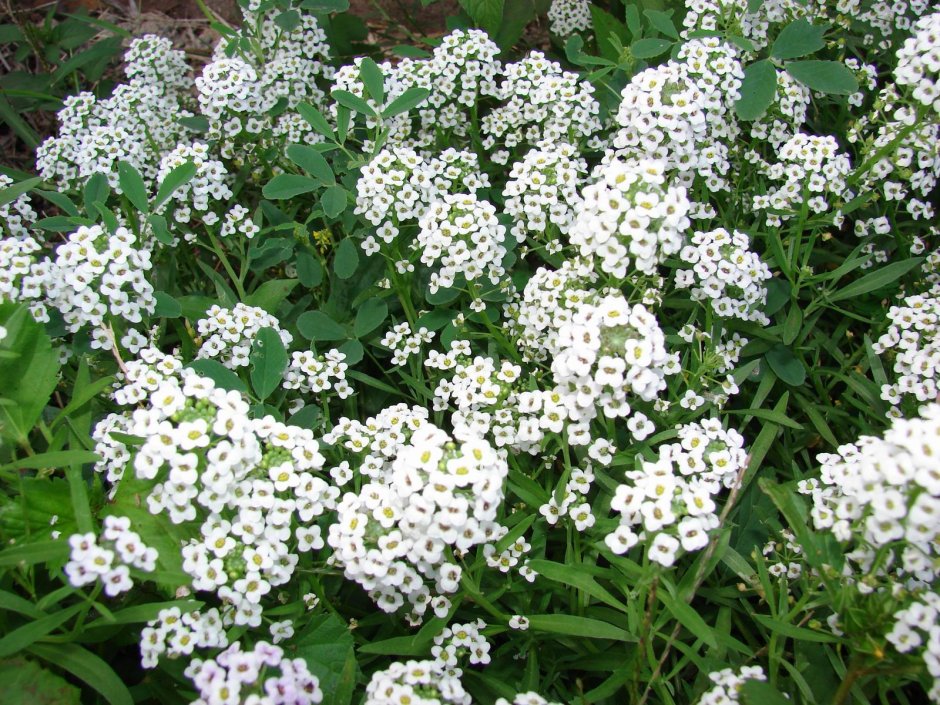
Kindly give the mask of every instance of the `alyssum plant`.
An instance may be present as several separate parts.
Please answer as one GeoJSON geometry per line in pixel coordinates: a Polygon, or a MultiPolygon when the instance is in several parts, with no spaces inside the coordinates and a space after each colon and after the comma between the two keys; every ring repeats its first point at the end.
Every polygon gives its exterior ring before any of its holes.
{"type": "MultiPolygon", "coordinates": [[[[149,34],[129,42],[122,82],[107,97],[82,92],[65,100],[57,132],[38,147],[35,179],[0,184],[0,536],[0,668],[66,702],[319,703],[822,703],[940,701],[938,312],[940,265],[934,207],[940,158],[940,19],[925,2],[695,0],[669,8],[554,0],[547,16],[561,54],[514,54],[469,23],[401,59],[336,61],[331,45],[354,25],[341,2],[244,0],[241,29],[225,29],[210,61],[196,73],[170,41],[149,34]]],[[[503,3],[461,2],[480,26],[499,25],[503,3]]]]}

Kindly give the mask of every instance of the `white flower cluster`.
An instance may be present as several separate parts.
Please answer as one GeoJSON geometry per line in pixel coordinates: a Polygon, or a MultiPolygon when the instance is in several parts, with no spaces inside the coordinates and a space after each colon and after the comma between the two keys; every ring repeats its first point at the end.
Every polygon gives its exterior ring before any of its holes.
{"type": "MultiPolygon", "coordinates": [[[[802,207],[807,207],[812,214],[827,213],[833,207],[854,197],[854,192],[848,188],[847,179],[852,170],[851,163],[847,155],[840,153],[837,141],[831,136],[820,137],[797,133],[780,148],[778,162],[772,164],[762,163],[759,168],[772,181],[779,185],[771,186],[767,194],[752,197],[754,211],[764,211],[770,208],[783,213],[766,213],[766,221],[769,227],[775,227],[797,215],[802,207]]],[[[841,224],[841,214],[836,213],[835,225],[841,224]]]]}
{"type": "MultiPolygon", "coordinates": [[[[478,158],[473,152],[449,149],[432,158],[424,158],[409,147],[385,148],[368,164],[363,167],[357,185],[356,213],[361,215],[378,228],[377,235],[385,243],[392,243],[403,224],[417,220],[424,216],[431,204],[442,199],[445,195],[458,192],[475,194],[477,190],[490,186],[488,176],[481,171],[478,158]]],[[[379,246],[374,237],[368,237],[362,244],[368,255],[378,250],[379,246]]]]}
{"type": "Polygon", "coordinates": [[[332,389],[342,400],[354,393],[346,379],[346,371],[348,367],[345,354],[333,348],[321,356],[309,351],[292,352],[292,359],[284,374],[283,388],[293,390],[297,390],[302,394],[319,393],[332,389]]]}
{"type": "Polygon", "coordinates": [[[764,283],[771,278],[771,271],[756,253],[749,251],[750,242],[747,235],[738,231],[730,233],[722,227],[708,232],[696,232],[691,239],[691,243],[682,249],[680,257],[684,265],[692,265],[676,272],[675,283],[678,288],[690,288],[693,299],[708,303],[717,315],[724,317],[734,317],[767,325],[771,322],[760,309],[766,302],[767,289],[764,283]]]}
{"type": "Polygon", "coordinates": [[[380,344],[389,349],[393,352],[392,363],[399,366],[404,366],[410,357],[420,352],[422,343],[429,343],[433,340],[435,333],[424,327],[420,327],[417,332],[413,332],[410,326],[406,321],[393,326],[381,339],[380,344]]]}
{"type": "Polygon", "coordinates": [[[299,559],[297,553],[324,546],[317,526],[310,521],[333,507],[339,491],[314,474],[323,467],[324,459],[310,430],[284,425],[271,418],[248,419],[248,404],[238,392],[219,389],[209,380],[187,371],[182,378],[168,377],[149,398],[147,406],[134,411],[125,432],[145,439],[131,461],[137,479],[155,482],[145,500],[151,514],[164,514],[175,524],[200,520],[199,534],[182,547],[183,570],[191,576],[194,589],[214,592],[233,607],[235,624],[260,625],[262,597],[273,588],[289,581],[299,559]],[[291,528],[295,515],[300,525],[294,532],[291,528]]]}
{"type": "Polygon", "coordinates": [[[788,529],[784,528],[780,531],[779,538],[769,540],[762,549],[762,555],[769,557],[773,557],[777,560],[767,566],[767,572],[772,576],[789,580],[795,580],[802,577],[805,560],[802,547],[797,543],[795,535],[788,529]]]}
{"type": "Polygon", "coordinates": [[[550,254],[559,252],[563,243],[549,230],[553,225],[561,235],[567,235],[573,223],[577,206],[580,199],[579,190],[587,169],[587,162],[578,155],[578,150],[569,143],[561,142],[556,144],[542,144],[526,153],[523,159],[513,164],[503,194],[505,198],[505,211],[515,220],[510,232],[521,244],[529,233],[545,243],[550,254]]]}
{"type": "Polygon", "coordinates": [[[595,258],[601,271],[619,279],[627,278],[634,270],[651,275],[655,273],[657,265],[671,255],[678,253],[683,245],[683,233],[689,226],[688,212],[690,206],[685,188],[669,183],[663,162],[648,160],[625,162],[613,160],[599,172],[598,181],[584,190],[570,234],[571,244],[578,247],[583,258],[595,258]]]}
{"type": "Polygon", "coordinates": [[[680,549],[689,552],[701,550],[709,543],[708,532],[716,528],[719,521],[715,499],[722,489],[731,488],[748,462],[743,437],[733,429],[724,430],[719,420],[705,420],[678,427],[679,442],[660,446],[656,461],[642,460],[642,469],[625,472],[629,483],[617,487],[610,509],[621,514],[620,526],[606,537],[605,542],[613,553],[624,553],[643,539],[649,559],[666,567],[673,566],[680,549]]]}
{"type": "Polygon", "coordinates": [[[720,671],[709,673],[709,679],[716,685],[701,696],[695,705],[736,705],[741,702],[741,686],[749,680],[766,681],[767,679],[761,666],[743,666],[737,674],[732,668],[727,668],[720,671]]]}
{"type": "Polygon", "coordinates": [[[72,586],[80,587],[100,580],[107,595],[113,597],[132,588],[133,584],[130,575],[130,568],[145,572],[152,572],[156,569],[157,550],[144,544],[139,535],[130,529],[130,520],[126,517],[109,516],[104,518],[100,544],[94,533],[72,535],[69,539],[70,558],[64,569],[72,586]]]}
{"type": "Polygon", "coordinates": [[[940,478],[936,458],[940,451],[940,405],[934,403],[921,408],[921,418],[895,420],[882,437],[864,436],[854,443],[840,446],[837,453],[819,454],[820,478],[800,481],[800,492],[811,495],[813,503],[811,514],[816,529],[829,532],[852,549],[846,553],[845,578],[856,581],[860,592],[870,592],[880,587],[934,585],[938,574],[937,548],[940,535],[940,478]]]}
{"type": "Polygon", "coordinates": [[[629,418],[628,428],[639,441],[651,431],[646,416],[630,407],[633,398],[651,403],[666,386],[665,376],[678,371],[678,357],[668,353],[665,346],[665,337],[654,314],[641,304],[630,305],[621,293],[613,293],[584,304],[572,313],[572,320],[559,327],[557,348],[551,364],[552,373],[570,418],[577,424],[586,426],[598,413],[599,407],[607,418],[629,418]]]}
{"type": "Polygon", "coordinates": [[[794,79],[785,71],[776,71],[776,91],[773,101],[763,116],[751,123],[751,136],[767,142],[774,151],[778,151],[806,122],[808,108],[811,101],[811,91],[794,79]]]}
{"type": "Polygon", "coordinates": [[[469,282],[485,277],[494,285],[500,284],[506,272],[501,263],[506,253],[505,243],[506,229],[497,219],[495,207],[486,201],[478,200],[474,194],[449,194],[431,205],[420,221],[417,244],[421,252],[421,262],[429,266],[436,266],[436,271],[432,272],[428,287],[432,294],[440,289],[454,286],[459,275],[469,282]]]}
{"type": "Polygon", "coordinates": [[[51,280],[51,263],[45,259],[36,261],[42,249],[41,245],[29,234],[0,239],[0,300],[27,302],[32,314],[37,321],[45,322],[49,320],[45,299],[45,292],[48,288],[51,280]]]}
{"type": "Polygon", "coordinates": [[[500,85],[498,97],[501,103],[482,119],[483,148],[491,150],[498,146],[505,147],[492,153],[491,160],[497,163],[506,163],[510,150],[522,145],[535,145],[541,142],[554,143],[565,141],[575,144],[587,142],[592,146],[600,146],[596,136],[602,127],[599,117],[599,104],[594,95],[594,88],[589,82],[580,80],[577,74],[564,71],[559,63],[548,60],[541,52],[533,51],[519,62],[507,64],[504,68],[505,78],[500,85]]]}
{"type": "Polygon", "coordinates": [[[318,678],[309,671],[303,658],[288,659],[281,648],[262,641],[256,644],[251,651],[243,651],[240,643],[236,642],[214,658],[209,660],[193,659],[185,671],[185,675],[192,680],[200,695],[191,705],[216,705],[232,703],[251,703],[255,705],[313,705],[322,701],[324,694],[320,687],[318,678]]]}
{"type": "Polygon", "coordinates": [[[904,299],[902,306],[892,305],[887,312],[891,325],[872,347],[879,356],[890,352],[894,356],[893,365],[896,381],[882,386],[881,397],[893,405],[892,416],[902,416],[899,406],[906,398],[915,400],[921,404],[936,400],[938,394],[937,377],[940,358],[940,298],[929,293],[909,296],[904,299]]]}
{"type": "Polygon", "coordinates": [[[212,649],[228,647],[229,643],[225,628],[231,626],[230,609],[223,614],[216,608],[211,608],[204,611],[197,610],[183,613],[178,606],[160,610],[156,619],[150,620],[141,632],[140,640],[141,663],[143,668],[155,668],[163,655],[174,658],[184,655],[191,655],[196,648],[212,649]]]}
{"type": "MultiPolygon", "coordinates": [[[[379,65],[385,80],[385,105],[380,105],[366,93],[360,74],[361,58],[338,70],[333,89],[348,91],[363,99],[378,113],[411,88],[424,88],[431,93],[417,109],[380,121],[388,131],[387,143],[395,147],[407,147],[423,151],[433,147],[461,143],[468,136],[473,119],[472,108],[483,99],[497,95],[496,79],[501,69],[498,59],[499,48],[482,30],[455,30],[444,37],[428,59],[403,59],[396,64],[385,62],[379,65]]],[[[365,125],[371,129],[380,123],[379,118],[367,117],[365,125]]],[[[331,108],[335,117],[337,108],[334,104],[331,108]]]]}
{"type": "Polygon", "coordinates": [[[434,637],[434,644],[431,648],[432,656],[446,668],[455,668],[465,655],[471,665],[486,665],[490,663],[490,645],[481,632],[487,627],[486,623],[482,619],[478,619],[473,622],[462,624],[455,623],[443,629],[439,634],[434,637]]]}
{"type": "MultiPolygon", "coordinates": [[[[500,551],[496,543],[489,543],[483,546],[483,554],[489,567],[498,569],[501,573],[508,573],[518,566],[518,573],[529,582],[533,582],[537,574],[535,570],[531,568],[526,560],[520,565],[520,561],[531,551],[532,545],[523,537],[519,537],[500,551]]],[[[502,536],[494,537],[498,542],[508,533],[507,529],[501,532],[502,536]]]]}
{"type": "MultiPolygon", "coordinates": [[[[29,237],[30,228],[37,219],[37,214],[32,208],[28,194],[23,193],[8,203],[0,204],[0,238],[5,239],[9,237],[17,239],[23,239],[29,237]]],[[[5,174],[0,174],[0,190],[4,190],[13,185],[13,180],[5,174]]]]}
{"type": "Polygon", "coordinates": [[[184,139],[186,131],[180,124],[180,119],[193,114],[184,108],[188,101],[189,82],[184,54],[172,48],[168,40],[149,35],[133,41],[126,54],[128,83],[118,85],[109,98],[99,99],[92,93],[84,92],[66,98],[62,110],[58,113],[59,129],[58,136],[50,137],[37,148],[37,168],[44,179],[57,182],[63,189],[78,188],[95,173],[104,173],[112,189],[120,192],[117,168],[118,161],[123,160],[134,166],[148,184],[153,184],[161,157],[184,139]]]}
{"type": "Polygon", "coordinates": [[[553,0],[547,12],[550,32],[561,37],[566,37],[576,33],[590,29],[592,25],[592,20],[589,0],[553,0]]]}
{"type": "MultiPolygon", "coordinates": [[[[573,522],[577,531],[582,532],[594,525],[596,520],[590,505],[586,500],[595,480],[594,463],[589,459],[584,459],[579,466],[572,469],[563,487],[556,488],[547,502],[539,506],[539,512],[552,527],[567,516],[573,522]]],[[[589,447],[589,455],[601,465],[609,465],[613,458],[614,446],[604,438],[596,438],[589,447]]]]}
{"type": "Polygon", "coordinates": [[[197,332],[203,339],[196,357],[200,359],[217,359],[228,368],[235,369],[248,365],[253,340],[263,328],[271,328],[276,331],[285,347],[291,344],[293,337],[290,333],[280,328],[279,321],[263,309],[238,303],[231,309],[226,309],[215,303],[206,313],[206,317],[197,321],[197,332]]]}
{"type": "Polygon", "coordinates": [[[131,406],[143,401],[159,388],[160,384],[168,377],[178,377],[183,367],[183,362],[178,355],[163,353],[155,347],[146,347],[137,352],[136,358],[125,360],[124,369],[118,372],[112,397],[116,403],[122,406],[131,406]]]}
{"type": "Polygon", "coordinates": [[[201,142],[194,142],[190,144],[180,144],[161,159],[156,181],[160,183],[176,168],[190,161],[196,168],[196,173],[189,182],[176,189],[163,208],[168,208],[175,202],[177,206],[173,211],[172,216],[175,222],[183,224],[188,223],[195,217],[200,218],[209,225],[218,221],[218,214],[210,210],[211,205],[210,201],[226,201],[232,197],[233,193],[226,182],[228,175],[224,165],[219,161],[211,157],[208,145],[201,142]]]}
{"type": "Polygon", "coordinates": [[[407,702],[416,705],[470,705],[473,699],[464,689],[460,679],[461,669],[447,669],[436,660],[410,661],[404,662],[393,662],[387,669],[375,671],[366,688],[366,698],[363,705],[400,705],[407,702]]]}
{"type": "Polygon", "coordinates": [[[935,703],[940,702],[940,618],[940,595],[929,590],[918,594],[918,599],[905,608],[896,612],[894,616],[897,621],[886,637],[900,653],[920,652],[929,673],[933,680],[932,686],[927,695],[935,703]]]}
{"type": "Polygon", "coordinates": [[[220,230],[220,236],[227,237],[234,236],[237,232],[249,240],[260,231],[260,227],[255,223],[250,216],[250,212],[246,207],[236,204],[227,211],[222,222],[220,230]]]}
{"type": "Polygon", "coordinates": [[[921,18],[914,24],[912,36],[908,37],[897,53],[898,62],[894,72],[896,84],[911,87],[913,98],[935,113],[940,113],[940,12],[935,12],[921,18]]]}
{"type": "MultiPolygon", "coordinates": [[[[497,699],[494,705],[560,705],[562,704],[550,701],[533,691],[520,693],[515,696],[511,702],[503,698],[497,699]]],[[[525,619],[524,617],[519,619],[525,619]]]]}
{"type": "Polygon", "coordinates": [[[102,329],[109,315],[131,323],[140,323],[145,315],[153,314],[156,304],[153,287],[144,276],[152,268],[150,251],[137,247],[137,238],[128,228],[120,226],[112,234],[100,225],[78,227],[58,249],[47,282],[48,303],[60,311],[69,330],[75,332],[87,325],[97,329],[92,332],[92,347],[108,350],[113,346],[109,335],[102,329]]]}
{"type": "Polygon", "coordinates": [[[215,48],[213,59],[195,81],[202,113],[209,121],[208,139],[219,140],[221,154],[239,166],[246,162],[249,153],[275,144],[320,142],[324,139],[291,110],[303,101],[320,107],[324,102],[325,94],[317,84],[317,80],[330,81],[335,71],[329,63],[330,53],[325,34],[314,15],[301,12],[297,26],[287,32],[276,23],[278,12],[272,8],[263,11],[256,8],[244,7],[245,22],[243,34],[223,38],[215,48]],[[257,53],[240,54],[238,48],[242,41],[249,43],[257,53]],[[272,109],[282,101],[289,109],[273,116],[272,109]]]}
{"type": "Polygon", "coordinates": [[[558,328],[571,320],[572,313],[595,294],[594,286],[598,277],[589,260],[573,259],[564,261],[559,269],[539,268],[526,284],[522,292],[515,295],[504,307],[507,328],[515,339],[516,344],[526,361],[545,361],[557,347],[558,328]]]}
{"type": "Polygon", "coordinates": [[[487,442],[478,439],[453,443],[447,434],[432,424],[424,423],[412,432],[408,443],[399,447],[385,476],[364,484],[358,493],[345,493],[337,508],[337,523],[330,525],[328,543],[334,551],[331,560],[343,568],[345,576],[363,586],[382,611],[396,612],[407,600],[411,608],[410,621],[419,622],[429,606],[444,614],[450,605],[444,596],[458,590],[463,569],[449,557],[454,550],[460,553],[488,540],[500,528],[495,519],[503,498],[503,483],[508,472],[507,464],[487,442]],[[434,581],[430,588],[424,580],[434,581]]]}

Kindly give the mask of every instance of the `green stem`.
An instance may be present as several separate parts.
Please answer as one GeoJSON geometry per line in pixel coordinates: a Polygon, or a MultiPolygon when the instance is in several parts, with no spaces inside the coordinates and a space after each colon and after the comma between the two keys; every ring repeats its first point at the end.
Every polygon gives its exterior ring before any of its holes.
{"type": "Polygon", "coordinates": [[[219,259],[233,284],[235,285],[240,301],[244,302],[247,297],[241,278],[235,272],[218,238],[210,230],[208,234],[212,245],[211,249],[219,259]]]}

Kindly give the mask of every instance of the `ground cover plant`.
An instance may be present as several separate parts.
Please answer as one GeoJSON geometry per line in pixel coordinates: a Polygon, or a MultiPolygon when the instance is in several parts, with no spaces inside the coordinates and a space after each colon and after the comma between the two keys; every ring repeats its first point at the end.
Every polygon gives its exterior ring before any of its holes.
{"type": "Polygon", "coordinates": [[[940,255],[935,208],[940,159],[940,15],[925,1],[707,0],[632,2],[463,0],[446,33],[380,52],[342,0],[242,0],[243,24],[214,23],[220,37],[210,60],[198,66],[160,35],[126,37],[116,81],[65,97],[54,132],[36,147],[33,177],[0,176],[0,664],[16,698],[62,703],[637,704],[919,703],[940,701],[940,395],[940,255]],[[545,47],[527,48],[522,29],[534,20],[549,30],[545,47]]]}

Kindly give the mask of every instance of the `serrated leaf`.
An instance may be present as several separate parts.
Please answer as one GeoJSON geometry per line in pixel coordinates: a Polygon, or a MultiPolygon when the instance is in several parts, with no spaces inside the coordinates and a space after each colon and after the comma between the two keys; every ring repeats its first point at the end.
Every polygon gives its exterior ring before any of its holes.
{"type": "Polygon", "coordinates": [[[283,374],[288,364],[288,355],[280,336],[274,328],[267,327],[260,330],[252,342],[249,358],[251,365],[250,377],[253,389],[260,400],[264,400],[277,389],[283,380],[283,374]]]}
{"type": "Polygon", "coordinates": [[[642,59],[651,58],[658,56],[668,51],[673,44],[671,41],[659,38],[643,38],[631,44],[631,51],[634,57],[642,59]]]}
{"type": "Polygon", "coordinates": [[[345,238],[338,246],[334,255],[333,268],[336,275],[339,279],[344,280],[349,279],[355,272],[359,263],[359,258],[358,249],[354,243],[350,238],[345,238]]]}
{"type": "Polygon", "coordinates": [[[815,26],[802,17],[785,26],[775,40],[770,53],[772,57],[778,60],[786,60],[802,57],[817,51],[825,46],[824,36],[827,26],[815,26]]]}
{"type": "Polygon", "coordinates": [[[347,337],[346,329],[324,313],[320,311],[307,311],[297,319],[297,329],[306,339],[314,341],[329,341],[342,340],[347,337]]]}
{"type": "Polygon", "coordinates": [[[149,201],[145,184],[138,170],[133,165],[123,160],[119,160],[117,167],[120,187],[124,195],[138,211],[145,213],[149,211],[149,201]]]}
{"type": "Polygon", "coordinates": [[[358,339],[370,333],[380,326],[386,319],[388,315],[388,306],[384,301],[378,298],[370,298],[363,303],[357,311],[353,329],[354,334],[358,339]]]}
{"type": "Polygon", "coordinates": [[[292,198],[298,195],[314,191],[320,188],[320,181],[306,176],[291,174],[278,174],[262,188],[263,197],[273,200],[282,200],[292,198]]]}
{"type": "Polygon", "coordinates": [[[319,151],[307,145],[292,144],[287,147],[286,152],[287,157],[310,175],[318,179],[326,185],[335,184],[335,178],[333,170],[327,161],[319,151]]]}
{"type": "Polygon", "coordinates": [[[740,119],[751,121],[759,119],[766,111],[775,99],[777,87],[777,76],[776,69],[769,60],[763,60],[750,64],[744,71],[744,78],[741,85],[740,92],[741,98],[735,103],[735,112],[740,119]]]}
{"type": "Polygon", "coordinates": [[[796,80],[812,90],[827,94],[840,95],[851,95],[859,90],[858,83],[852,71],[839,61],[806,60],[791,62],[786,65],[786,71],[796,80]]]}
{"type": "Polygon", "coordinates": [[[321,204],[326,215],[331,218],[335,218],[344,212],[348,204],[348,191],[343,187],[339,185],[332,185],[324,193],[321,200],[321,204]]]}
{"type": "Polygon", "coordinates": [[[419,87],[412,87],[407,90],[401,95],[392,101],[382,112],[382,117],[387,119],[403,113],[407,112],[420,105],[430,96],[430,90],[419,87]]]}

